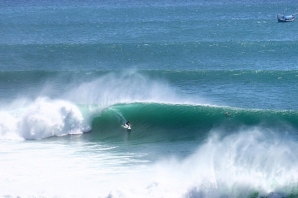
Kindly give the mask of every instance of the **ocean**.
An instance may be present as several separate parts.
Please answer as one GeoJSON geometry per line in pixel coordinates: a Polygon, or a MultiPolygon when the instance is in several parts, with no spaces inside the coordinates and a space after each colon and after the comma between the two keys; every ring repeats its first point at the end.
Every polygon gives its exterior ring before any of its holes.
{"type": "Polygon", "coordinates": [[[149,197],[158,198],[256,198],[260,197],[275,198],[298,196],[298,43],[297,22],[278,23],[276,17],[278,13],[297,14],[298,0],[262,0],[220,0],[216,1],[196,0],[162,0],[158,1],[114,0],[61,0],[20,0],[16,1],[2,0],[0,4],[0,197],[11,198],[47,197],[58,198],[100,197],[115,198],[149,197]],[[129,120],[133,129],[128,131],[123,126],[129,120]]]}

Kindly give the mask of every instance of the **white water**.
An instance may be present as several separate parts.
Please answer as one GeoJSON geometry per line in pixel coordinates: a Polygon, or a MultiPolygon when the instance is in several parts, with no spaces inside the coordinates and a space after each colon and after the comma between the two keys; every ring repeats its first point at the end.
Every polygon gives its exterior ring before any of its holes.
{"type": "Polygon", "coordinates": [[[68,101],[58,100],[53,100],[44,97],[40,97],[33,101],[25,100],[16,100],[11,104],[1,109],[0,114],[0,139],[41,139],[53,136],[61,136],[71,134],[77,134],[81,133],[88,127],[84,125],[84,119],[82,115],[77,106],[68,101]]]}
{"type": "MultiPolygon", "coordinates": [[[[86,142],[81,139],[84,135],[75,135],[68,138],[59,138],[40,141],[1,141],[0,146],[1,155],[0,168],[0,196],[25,197],[37,197],[41,196],[48,197],[174,197],[194,196],[199,197],[220,197],[224,195],[231,197],[248,196],[255,192],[261,195],[267,195],[272,192],[279,193],[274,195],[280,198],[283,193],[289,194],[294,191],[298,180],[298,158],[295,152],[298,148],[298,144],[286,138],[281,138],[273,132],[255,128],[222,138],[215,133],[193,153],[185,158],[180,156],[170,156],[164,155],[163,159],[146,158],[151,149],[141,150],[142,146],[126,146],[124,151],[120,146],[114,146],[97,143],[86,142]]],[[[167,147],[161,150],[161,152],[171,147],[167,147]]],[[[172,143],[173,149],[176,143],[172,143]]]]}

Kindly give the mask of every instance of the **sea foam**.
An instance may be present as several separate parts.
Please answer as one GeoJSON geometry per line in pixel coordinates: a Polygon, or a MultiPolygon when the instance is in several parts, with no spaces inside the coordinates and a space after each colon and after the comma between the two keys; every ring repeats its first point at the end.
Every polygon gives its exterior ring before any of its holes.
{"type": "Polygon", "coordinates": [[[84,128],[83,123],[84,119],[80,111],[77,106],[68,101],[60,100],[54,100],[44,97],[40,97],[33,101],[23,100],[20,102],[14,102],[8,107],[0,112],[0,117],[2,118],[0,122],[0,138],[5,139],[14,139],[18,138],[25,139],[41,139],[53,136],[60,136],[70,134],[80,134],[84,128]]]}

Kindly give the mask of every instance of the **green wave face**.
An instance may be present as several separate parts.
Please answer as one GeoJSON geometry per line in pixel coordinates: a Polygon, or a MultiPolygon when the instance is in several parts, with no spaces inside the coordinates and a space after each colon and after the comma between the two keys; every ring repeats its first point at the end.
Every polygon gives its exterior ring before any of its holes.
{"type": "Polygon", "coordinates": [[[230,134],[246,128],[255,127],[260,127],[269,130],[273,130],[279,133],[284,131],[296,133],[298,128],[298,113],[291,111],[258,110],[248,109],[238,109],[227,107],[206,106],[198,105],[169,104],[153,103],[133,103],[131,104],[120,104],[109,107],[99,114],[94,116],[92,123],[93,138],[98,139],[120,140],[127,135],[125,130],[122,126],[128,119],[131,123],[132,127],[130,138],[139,141],[168,141],[191,140],[203,140],[213,130],[220,130],[222,135],[230,134]]]}

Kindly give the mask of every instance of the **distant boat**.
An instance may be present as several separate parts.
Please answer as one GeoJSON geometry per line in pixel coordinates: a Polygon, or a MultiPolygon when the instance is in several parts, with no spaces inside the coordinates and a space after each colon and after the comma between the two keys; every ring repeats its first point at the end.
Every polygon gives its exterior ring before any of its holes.
{"type": "Polygon", "coordinates": [[[278,13],[277,18],[278,22],[291,22],[295,20],[295,16],[296,14],[289,15],[279,14],[278,13]]]}

